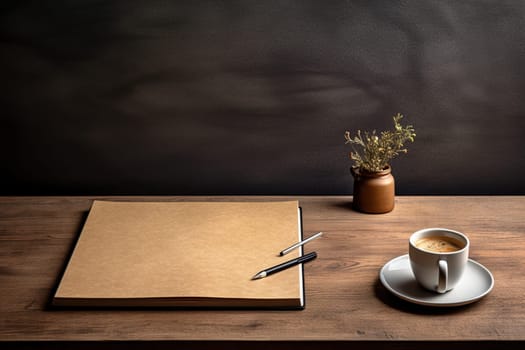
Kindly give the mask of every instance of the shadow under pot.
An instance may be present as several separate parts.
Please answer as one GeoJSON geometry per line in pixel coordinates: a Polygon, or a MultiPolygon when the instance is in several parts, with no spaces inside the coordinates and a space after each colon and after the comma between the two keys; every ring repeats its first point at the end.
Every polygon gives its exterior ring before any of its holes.
{"type": "Polygon", "coordinates": [[[395,182],[390,166],[386,166],[381,172],[369,172],[356,167],[351,167],[351,172],[354,178],[353,205],[354,209],[366,213],[378,214],[390,212],[394,209],[395,197],[395,182]]]}

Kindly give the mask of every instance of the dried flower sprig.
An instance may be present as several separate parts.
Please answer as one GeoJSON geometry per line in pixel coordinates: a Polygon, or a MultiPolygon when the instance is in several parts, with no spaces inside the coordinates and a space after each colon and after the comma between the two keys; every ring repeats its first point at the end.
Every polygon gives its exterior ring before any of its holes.
{"type": "Polygon", "coordinates": [[[356,167],[369,172],[379,172],[385,169],[389,164],[392,159],[402,153],[407,153],[407,149],[403,147],[406,141],[414,142],[416,135],[413,125],[402,126],[399,121],[404,117],[399,113],[393,117],[394,123],[394,130],[384,131],[377,135],[375,129],[372,133],[366,132],[362,133],[359,129],[356,136],[351,137],[350,132],[346,131],[344,135],[346,141],[345,144],[351,144],[353,150],[350,154],[350,158],[354,161],[356,167]]]}

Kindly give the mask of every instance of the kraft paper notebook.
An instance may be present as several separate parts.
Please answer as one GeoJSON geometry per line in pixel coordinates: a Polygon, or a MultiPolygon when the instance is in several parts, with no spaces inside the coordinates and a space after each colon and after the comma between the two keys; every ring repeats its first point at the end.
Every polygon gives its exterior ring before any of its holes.
{"type": "Polygon", "coordinates": [[[60,306],[131,307],[135,306],[146,307],[158,306],[181,307],[191,307],[304,308],[303,266],[299,265],[260,280],[250,280],[256,272],[302,255],[302,248],[282,257],[278,257],[278,252],[302,239],[301,216],[297,201],[267,202],[132,202],[94,201],[88,216],[53,299],[53,305],[60,306]]]}

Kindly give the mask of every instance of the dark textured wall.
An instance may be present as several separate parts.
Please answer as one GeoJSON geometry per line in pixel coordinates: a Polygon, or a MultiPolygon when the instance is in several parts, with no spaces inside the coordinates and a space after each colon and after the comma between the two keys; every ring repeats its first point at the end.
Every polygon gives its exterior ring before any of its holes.
{"type": "Polygon", "coordinates": [[[523,143],[525,128],[525,1],[104,1],[2,1],[0,8],[0,126],[2,167],[0,194],[350,194],[352,189],[344,130],[391,128],[391,116],[400,111],[416,129],[418,135],[408,154],[392,161],[399,194],[525,194],[525,158],[523,143]]]}

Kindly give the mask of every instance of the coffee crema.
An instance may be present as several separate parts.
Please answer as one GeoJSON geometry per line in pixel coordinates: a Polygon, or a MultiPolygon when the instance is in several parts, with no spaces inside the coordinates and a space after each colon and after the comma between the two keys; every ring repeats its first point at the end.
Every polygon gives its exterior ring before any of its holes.
{"type": "Polygon", "coordinates": [[[444,236],[428,236],[420,239],[416,241],[415,245],[417,248],[432,252],[445,253],[450,252],[454,252],[462,249],[466,245],[461,241],[452,237],[444,236]]]}

